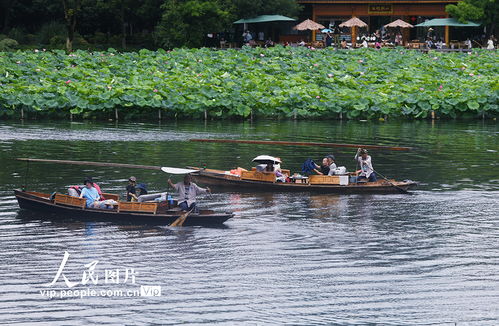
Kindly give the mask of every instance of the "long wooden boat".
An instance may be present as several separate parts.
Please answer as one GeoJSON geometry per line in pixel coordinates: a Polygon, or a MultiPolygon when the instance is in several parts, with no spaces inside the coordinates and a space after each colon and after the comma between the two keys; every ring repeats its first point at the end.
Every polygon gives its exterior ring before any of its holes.
{"type": "MultiPolygon", "coordinates": [[[[143,202],[144,203],[119,202],[115,208],[111,209],[103,209],[85,208],[85,199],[61,194],[52,195],[45,193],[30,191],[24,191],[15,189],[14,192],[19,204],[20,208],[37,212],[47,213],[56,218],[60,218],[64,219],[71,218],[86,221],[107,221],[134,224],[161,225],[168,225],[175,221],[183,213],[177,208],[170,208],[167,203],[143,202]]],[[[218,213],[211,210],[199,210],[199,213],[191,213],[185,221],[184,226],[198,226],[220,225],[235,215],[231,212],[218,213]]],[[[106,198],[111,199],[117,198],[117,195],[108,194],[104,194],[106,198]]]]}
{"type": "Polygon", "coordinates": [[[348,184],[340,184],[339,176],[311,176],[305,183],[283,182],[277,182],[273,173],[268,174],[263,172],[251,171],[244,172],[239,176],[232,174],[228,171],[195,167],[187,167],[198,171],[193,174],[195,181],[205,185],[217,187],[225,187],[237,190],[253,190],[279,192],[285,192],[289,191],[302,192],[339,193],[340,194],[362,194],[366,193],[389,194],[405,192],[414,187],[418,184],[413,181],[379,180],[375,182],[348,182],[348,184]]]}

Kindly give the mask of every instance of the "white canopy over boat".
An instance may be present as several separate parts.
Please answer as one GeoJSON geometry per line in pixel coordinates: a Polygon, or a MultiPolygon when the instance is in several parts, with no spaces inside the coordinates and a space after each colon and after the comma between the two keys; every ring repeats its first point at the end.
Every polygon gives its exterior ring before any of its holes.
{"type": "Polygon", "coordinates": [[[266,155],[260,155],[253,159],[253,162],[256,162],[262,164],[268,164],[269,162],[273,164],[277,164],[281,163],[281,160],[278,158],[272,156],[266,155]]]}

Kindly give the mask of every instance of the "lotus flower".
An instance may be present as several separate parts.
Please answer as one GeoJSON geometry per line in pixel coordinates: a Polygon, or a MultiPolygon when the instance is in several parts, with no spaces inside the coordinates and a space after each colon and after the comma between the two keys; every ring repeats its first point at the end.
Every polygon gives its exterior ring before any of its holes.
{"type": "Polygon", "coordinates": [[[68,80],[64,83],[69,84],[71,83],[71,80],[68,80]]]}
{"type": "Polygon", "coordinates": [[[156,89],[154,89],[153,92],[157,93],[159,91],[156,89]]]}

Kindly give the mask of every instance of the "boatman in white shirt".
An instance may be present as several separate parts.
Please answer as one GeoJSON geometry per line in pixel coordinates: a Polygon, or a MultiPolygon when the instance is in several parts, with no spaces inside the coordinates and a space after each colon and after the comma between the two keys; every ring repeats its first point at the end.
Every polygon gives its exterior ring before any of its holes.
{"type": "Polygon", "coordinates": [[[368,151],[365,149],[359,148],[354,158],[358,163],[360,167],[360,170],[356,171],[356,172],[358,176],[358,180],[365,179],[369,182],[375,182],[377,181],[376,174],[373,168],[371,157],[371,156],[368,155],[368,151]]]}
{"type": "Polygon", "coordinates": [[[175,183],[174,185],[170,179],[168,179],[168,184],[178,192],[178,204],[182,211],[187,211],[196,210],[196,196],[200,194],[211,193],[210,188],[202,188],[198,186],[192,182],[192,178],[190,174],[185,174],[183,182],[175,183]]]}

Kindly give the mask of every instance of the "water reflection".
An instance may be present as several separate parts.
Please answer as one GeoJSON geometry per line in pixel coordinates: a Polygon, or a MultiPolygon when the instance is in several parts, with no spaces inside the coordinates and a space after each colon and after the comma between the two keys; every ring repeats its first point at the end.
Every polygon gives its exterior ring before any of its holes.
{"type": "MultiPolygon", "coordinates": [[[[497,245],[499,240],[497,155],[497,124],[407,122],[369,123],[322,121],[300,122],[266,122],[252,124],[223,122],[142,124],[34,123],[0,123],[0,159],[3,164],[0,175],[4,188],[0,189],[0,260],[4,265],[0,272],[0,320],[7,324],[123,324],[124,319],[131,324],[373,324],[392,325],[497,324],[499,320],[499,259],[497,245]],[[20,211],[11,190],[22,185],[25,168],[13,159],[19,157],[88,160],[168,166],[199,165],[203,163],[218,168],[249,165],[254,156],[265,153],[281,156],[291,170],[299,170],[304,158],[322,156],[325,149],[287,146],[270,147],[251,145],[200,144],[183,141],[197,133],[203,136],[314,141],[369,143],[414,146],[415,150],[407,153],[377,151],[373,153],[375,168],[391,177],[418,180],[424,184],[412,195],[336,195],[332,194],[224,192],[200,198],[200,205],[208,209],[234,210],[237,215],[223,227],[212,228],[198,227],[176,228],[69,220],[55,220],[42,214],[20,211]],[[58,299],[49,300],[39,295],[37,285],[51,280],[65,250],[71,252],[72,261],[79,266],[96,259],[105,268],[115,266],[136,268],[139,285],[161,285],[162,297],[58,299]],[[82,142],[73,137],[82,132],[95,132],[101,138],[93,142],[82,142]],[[123,141],[132,136],[133,142],[123,141]]],[[[135,175],[153,191],[165,189],[167,176],[147,171],[40,164],[30,166],[29,186],[41,192],[64,191],[67,185],[80,182],[89,173],[109,192],[123,192],[128,176],[135,175]]],[[[353,156],[351,149],[333,149],[342,166],[351,164],[353,156]]]]}

